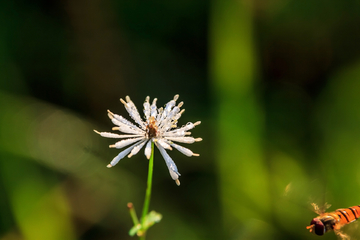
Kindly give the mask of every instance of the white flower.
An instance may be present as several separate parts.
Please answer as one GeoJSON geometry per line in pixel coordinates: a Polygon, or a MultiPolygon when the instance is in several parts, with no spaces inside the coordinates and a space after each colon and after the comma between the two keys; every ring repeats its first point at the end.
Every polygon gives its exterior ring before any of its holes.
{"type": "Polygon", "coordinates": [[[138,153],[141,148],[145,146],[145,156],[149,159],[151,155],[151,142],[154,142],[164,159],[171,175],[172,179],[175,180],[177,185],[181,185],[179,179],[180,174],[174,162],[168,154],[165,149],[172,150],[172,146],[188,157],[193,156],[199,156],[199,154],[194,154],[191,150],[174,143],[174,142],[187,143],[193,143],[203,140],[200,138],[193,138],[188,131],[201,123],[200,121],[193,123],[190,122],[180,128],[177,128],[177,122],[184,110],[179,111],[184,102],[180,102],[176,107],[175,105],[179,95],[175,95],[173,100],[169,101],[164,108],[157,108],[156,103],[157,99],[155,98],[150,106],[149,97],[146,97],[144,104],[144,109],[145,121],[143,121],[134,103],[126,95],[126,103],[123,99],[119,99],[124,105],[130,116],[139,126],[132,123],[121,116],[113,113],[108,110],[108,115],[111,120],[118,127],[113,127],[112,130],[117,130],[125,134],[122,135],[108,132],[102,132],[94,131],[103,137],[112,138],[125,138],[110,146],[110,148],[122,148],[131,145],[116,156],[107,167],[109,168],[117,164],[123,158],[127,155],[130,157],[138,153]]]}

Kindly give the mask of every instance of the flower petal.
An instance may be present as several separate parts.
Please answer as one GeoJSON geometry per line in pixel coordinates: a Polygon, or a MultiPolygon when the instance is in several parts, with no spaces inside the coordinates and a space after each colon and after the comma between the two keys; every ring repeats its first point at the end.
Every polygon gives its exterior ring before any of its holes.
{"type": "Polygon", "coordinates": [[[164,109],[161,107],[158,109],[158,114],[156,118],[156,121],[159,123],[161,123],[162,119],[161,117],[162,117],[164,109]]]}
{"type": "MultiPolygon", "coordinates": [[[[125,123],[123,123],[125,122],[118,119],[120,118],[115,118],[115,115],[109,111],[108,115],[111,120],[113,123],[114,124],[118,126],[118,130],[125,133],[136,134],[142,134],[145,132],[136,126],[132,124],[132,125],[125,123]]],[[[118,115],[116,115],[119,117],[122,117],[118,115]]]]}
{"type": "Polygon", "coordinates": [[[175,148],[180,152],[189,157],[194,156],[198,156],[198,154],[195,154],[189,149],[174,143],[171,143],[170,145],[175,148]]]}
{"type": "Polygon", "coordinates": [[[176,101],[179,97],[178,93],[177,95],[174,96],[173,100],[169,101],[166,105],[164,110],[164,114],[165,112],[169,113],[171,111],[172,107],[174,107],[176,103],[176,101]]]}
{"type": "Polygon", "coordinates": [[[145,129],[146,126],[144,121],[142,120],[140,115],[135,105],[131,100],[129,96],[126,96],[126,102],[122,99],[119,100],[124,104],[125,108],[128,112],[131,118],[143,129],[145,129]]]}
{"type": "Polygon", "coordinates": [[[114,144],[115,145],[110,145],[110,147],[119,149],[136,142],[141,140],[145,138],[143,137],[139,137],[137,138],[132,138],[124,140],[119,141],[114,144]]]}
{"type": "Polygon", "coordinates": [[[159,150],[165,161],[168,168],[170,174],[173,180],[175,180],[178,185],[181,183],[178,180],[179,176],[181,176],[181,174],[179,173],[175,163],[174,162],[163,147],[157,144],[156,144],[159,150]]]}
{"type": "Polygon", "coordinates": [[[147,96],[143,105],[144,106],[144,110],[143,111],[146,119],[148,120],[150,116],[150,104],[149,102],[150,98],[151,97],[147,96]]]}
{"type": "Polygon", "coordinates": [[[137,130],[141,131],[141,129],[137,126],[129,121],[123,117],[117,114],[112,113],[109,109],[108,111],[108,115],[110,119],[114,118],[124,124],[128,126],[137,130]]]}
{"type": "Polygon", "coordinates": [[[196,138],[196,139],[192,137],[165,137],[165,139],[178,142],[186,143],[190,144],[195,142],[202,141],[202,139],[200,138],[196,138]]]}
{"type": "Polygon", "coordinates": [[[114,118],[113,120],[112,118],[112,122],[116,125],[117,125],[119,126],[112,130],[116,130],[115,129],[124,133],[126,133],[138,135],[142,134],[143,136],[145,133],[145,132],[139,129],[140,130],[137,130],[128,126],[121,124],[123,123],[118,124],[120,123],[114,118]]]}
{"type": "Polygon", "coordinates": [[[130,153],[133,148],[137,146],[140,143],[137,143],[129,147],[121,152],[115,157],[113,159],[110,163],[110,164],[107,165],[108,168],[112,168],[110,167],[114,166],[123,158],[128,154],[130,153]]]}
{"type": "Polygon", "coordinates": [[[183,104],[183,102],[181,102],[177,105],[179,106],[175,106],[177,98],[180,96],[176,95],[175,95],[174,99],[167,103],[159,121],[159,126],[163,131],[167,131],[167,130],[172,128],[173,122],[173,118],[179,113],[180,109],[180,108],[183,104]]]}
{"type": "Polygon", "coordinates": [[[171,145],[164,141],[166,140],[162,138],[158,139],[156,139],[156,142],[162,146],[163,148],[167,149],[172,150],[171,145]]]}
{"type": "Polygon", "coordinates": [[[145,149],[145,156],[148,158],[146,159],[150,159],[151,155],[151,142],[153,141],[149,140],[151,141],[148,141],[146,146],[145,149]]]}
{"type": "Polygon", "coordinates": [[[136,147],[133,148],[131,152],[128,156],[129,158],[137,154],[140,150],[145,144],[147,140],[148,139],[145,139],[140,142],[139,143],[136,147]]]}
{"type": "Polygon", "coordinates": [[[167,132],[166,132],[162,135],[164,136],[174,137],[185,136],[186,131],[193,129],[193,128],[201,123],[200,121],[193,123],[189,122],[184,126],[180,128],[167,132]]]}
{"type": "Polygon", "coordinates": [[[139,135],[121,135],[109,132],[99,132],[95,130],[94,131],[103,137],[112,138],[125,138],[138,137],[143,136],[143,134],[139,135]]]}
{"type": "Polygon", "coordinates": [[[150,107],[150,115],[154,117],[156,117],[157,113],[157,105],[156,107],[157,98],[154,98],[152,103],[150,107]]]}

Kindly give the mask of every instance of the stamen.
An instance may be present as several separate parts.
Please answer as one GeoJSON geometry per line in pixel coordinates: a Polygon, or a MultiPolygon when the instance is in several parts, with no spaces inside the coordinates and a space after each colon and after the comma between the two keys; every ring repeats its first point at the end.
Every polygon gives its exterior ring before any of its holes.
{"type": "Polygon", "coordinates": [[[123,103],[126,107],[127,103],[121,98],[120,99],[121,103],[123,103]]]}
{"type": "Polygon", "coordinates": [[[114,114],[109,110],[107,110],[108,112],[108,116],[111,120],[112,119],[114,118],[114,114]]]}
{"type": "Polygon", "coordinates": [[[179,179],[176,179],[175,181],[178,187],[179,185],[180,187],[180,183],[179,179]]]}
{"type": "Polygon", "coordinates": [[[196,137],[195,142],[199,142],[203,140],[202,138],[197,138],[196,137]]]}
{"type": "Polygon", "coordinates": [[[201,123],[201,121],[198,121],[194,123],[194,126],[200,125],[201,123]]]}

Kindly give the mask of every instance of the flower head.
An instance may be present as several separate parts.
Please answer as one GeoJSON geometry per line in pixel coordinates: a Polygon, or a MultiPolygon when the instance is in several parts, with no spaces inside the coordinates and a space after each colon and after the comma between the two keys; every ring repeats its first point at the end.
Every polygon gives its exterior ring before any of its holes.
{"type": "Polygon", "coordinates": [[[171,150],[175,148],[186,156],[200,156],[189,149],[179,145],[173,142],[188,143],[188,144],[203,140],[200,138],[193,138],[188,131],[201,123],[200,121],[193,123],[189,122],[184,126],[177,128],[177,121],[185,110],[179,110],[184,102],[180,102],[176,107],[176,101],[179,96],[175,95],[173,100],[169,101],[164,108],[157,108],[156,104],[157,100],[156,97],[150,106],[150,98],[146,97],[144,104],[144,109],[145,121],[143,121],[136,107],[127,95],[126,100],[120,99],[131,118],[135,121],[136,125],[127,120],[121,116],[113,113],[108,110],[108,115],[112,122],[118,126],[111,128],[126,134],[118,134],[107,132],[102,132],[94,131],[104,137],[111,138],[118,138],[123,139],[110,146],[110,148],[122,148],[131,145],[117,155],[107,166],[109,168],[116,165],[119,161],[127,155],[129,158],[139,152],[141,148],[145,146],[145,156],[149,159],[151,155],[151,142],[155,143],[165,161],[172,179],[175,180],[177,185],[181,185],[179,179],[180,174],[175,163],[168,154],[165,149],[171,150]]]}

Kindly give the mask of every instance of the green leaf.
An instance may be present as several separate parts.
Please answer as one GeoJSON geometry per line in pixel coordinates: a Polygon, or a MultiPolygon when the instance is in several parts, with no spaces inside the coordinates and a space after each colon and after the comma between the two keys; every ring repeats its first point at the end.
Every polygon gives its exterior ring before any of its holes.
{"type": "Polygon", "coordinates": [[[131,236],[135,236],[135,234],[139,236],[140,236],[149,228],[156,223],[160,222],[161,218],[162,220],[162,215],[154,211],[151,211],[150,213],[146,215],[144,221],[143,220],[143,225],[139,224],[138,224],[134,226],[130,229],[129,234],[131,236]]]}
{"type": "Polygon", "coordinates": [[[160,222],[161,218],[162,220],[162,216],[161,214],[154,211],[152,211],[147,215],[146,215],[144,220],[143,225],[144,230],[146,230],[150,227],[156,223],[160,222]]]}
{"type": "Polygon", "coordinates": [[[130,229],[129,234],[130,236],[134,236],[136,234],[141,230],[142,230],[142,228],[141,224],[138,224],[134,226],[130,229]]]}

